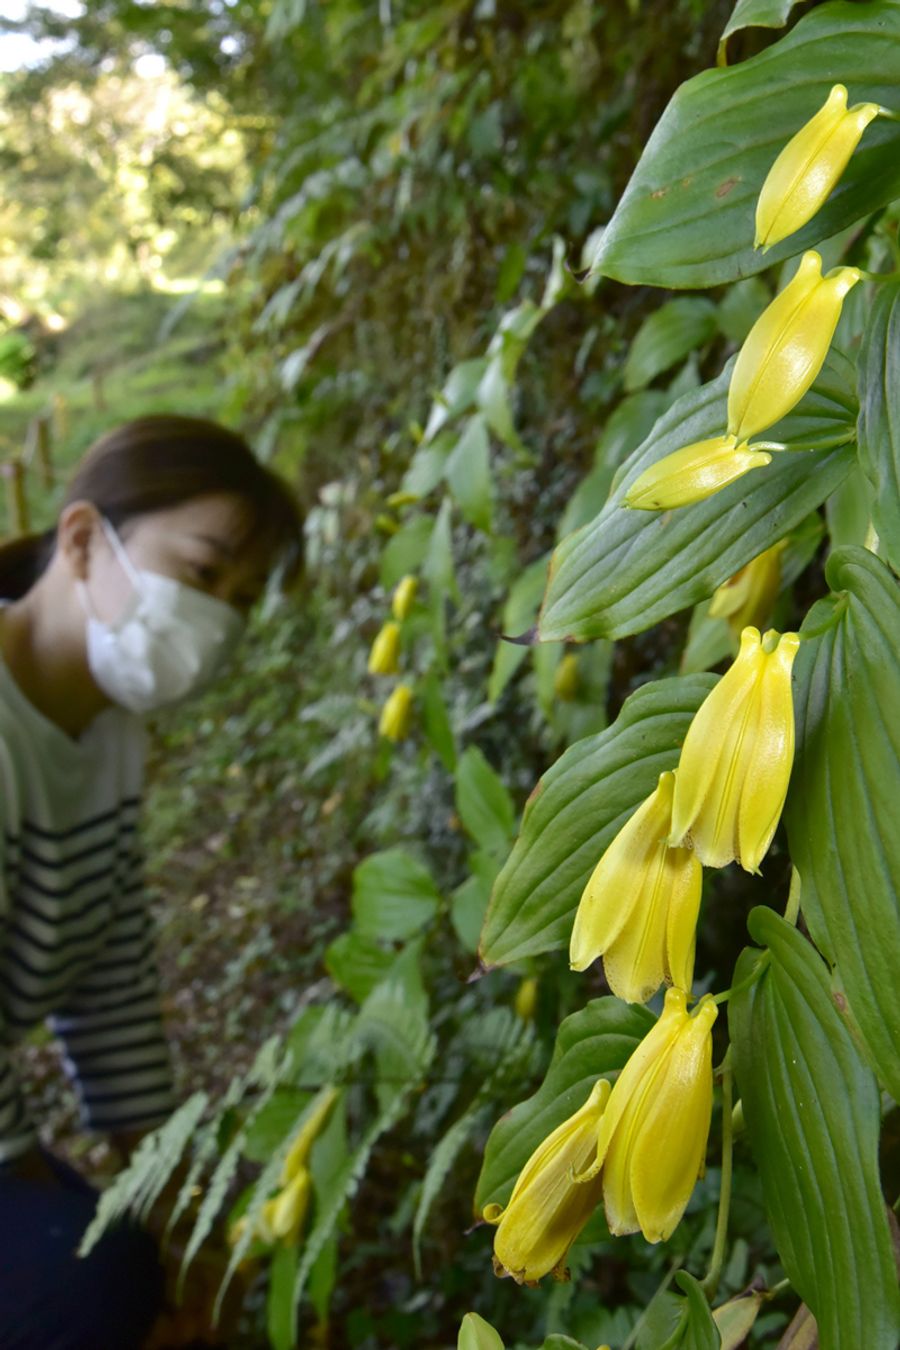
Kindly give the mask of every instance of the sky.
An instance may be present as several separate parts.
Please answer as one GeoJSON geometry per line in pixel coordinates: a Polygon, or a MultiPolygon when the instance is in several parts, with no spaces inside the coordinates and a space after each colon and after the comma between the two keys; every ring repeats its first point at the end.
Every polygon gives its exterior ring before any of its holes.
{"type": "MultiPolygon", "coordinates": [[[[38,43],[23,34],[3,33],[0,37],[0,71],[10,72],[25,66],[37,64],[56,51],[65,50],[65,41],[46,40],[38,43]]],[[[84,13],[84,6],[81,0],[42,0],[42,7],[65,17],[78,17],[84,13]]],[[[0,0],[0,19],[21,20],[29,8],[24,0],[0,0]]]]}

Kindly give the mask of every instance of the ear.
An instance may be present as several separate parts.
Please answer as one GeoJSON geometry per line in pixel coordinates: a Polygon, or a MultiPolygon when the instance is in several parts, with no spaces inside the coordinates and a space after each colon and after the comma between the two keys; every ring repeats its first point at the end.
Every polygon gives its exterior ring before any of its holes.
{"type": "Polygon", "coordinates": [[[99,513],[91,502],[78,500],[66,506],[60,516],[57,528],[57,548],[76,578],[86,581],[91,555],[100,521],[99,513]]]}

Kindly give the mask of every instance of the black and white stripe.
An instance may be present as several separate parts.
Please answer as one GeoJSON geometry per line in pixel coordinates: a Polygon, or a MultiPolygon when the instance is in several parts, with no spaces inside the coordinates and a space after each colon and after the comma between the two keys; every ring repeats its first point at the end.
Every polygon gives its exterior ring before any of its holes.
{"type": "Polygon", "coordinates": [[[8,1052],[11,1039],[50,1015],[51,1025],[64,1041],[66,1067],[78,1087],[85,1125],[98,1130],[123,1129],[156,1123],[174,1108],[170,1063],[159,1013],[152,924],[142,884],[142,857],[137,833],[138,797],[130,794],[114,806],[61,830],[23,819],[6,831],[3,852],[6,910],[0,929],[0,1161],[19,1155],[35,1142],[34,1130],[26,1117],[8,1052]]]}

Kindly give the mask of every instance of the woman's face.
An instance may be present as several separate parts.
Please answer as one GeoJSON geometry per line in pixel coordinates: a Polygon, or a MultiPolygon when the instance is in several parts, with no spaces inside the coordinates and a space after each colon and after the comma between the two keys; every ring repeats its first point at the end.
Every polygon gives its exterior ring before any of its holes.
{"type": "MultiPolygon", "coordinates": [[[[263,593],[272,561],[263,550],[246,540],[246,524],[240,499],[230,494],[223,493],[194,498],[178,506],[137,517],[121,525],[118,534],[134,567],[161,574],[222,600],[246,615],[263,593]]],[[[92,534],[86,581],[97,617],[112,624],[124,613],[134,596],[131,582],[98,521],[92,534]]]]}

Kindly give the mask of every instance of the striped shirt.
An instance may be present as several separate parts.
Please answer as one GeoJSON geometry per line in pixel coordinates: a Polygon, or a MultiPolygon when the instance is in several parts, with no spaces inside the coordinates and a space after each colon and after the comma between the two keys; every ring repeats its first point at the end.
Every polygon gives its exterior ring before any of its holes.
{"type": "Polygon", "coordinates": [[[32,706],[0,659],[0,1079],[0,1163],[18,1157],[36,1144],[37,1136],[22,1099],[11,1053],[14,1041],[46,1017],[63,1042],[65,1067],[78,1092],[84,1125],[93,1130],[131,1129],[158,1124],[174,1107],[170,1061],[159,1012],[153,926],[142,883],[142,858],[137,829],[145,746],[143,725],[135,715],[114,707],[103,711],[76,741],[32,706]]]}

